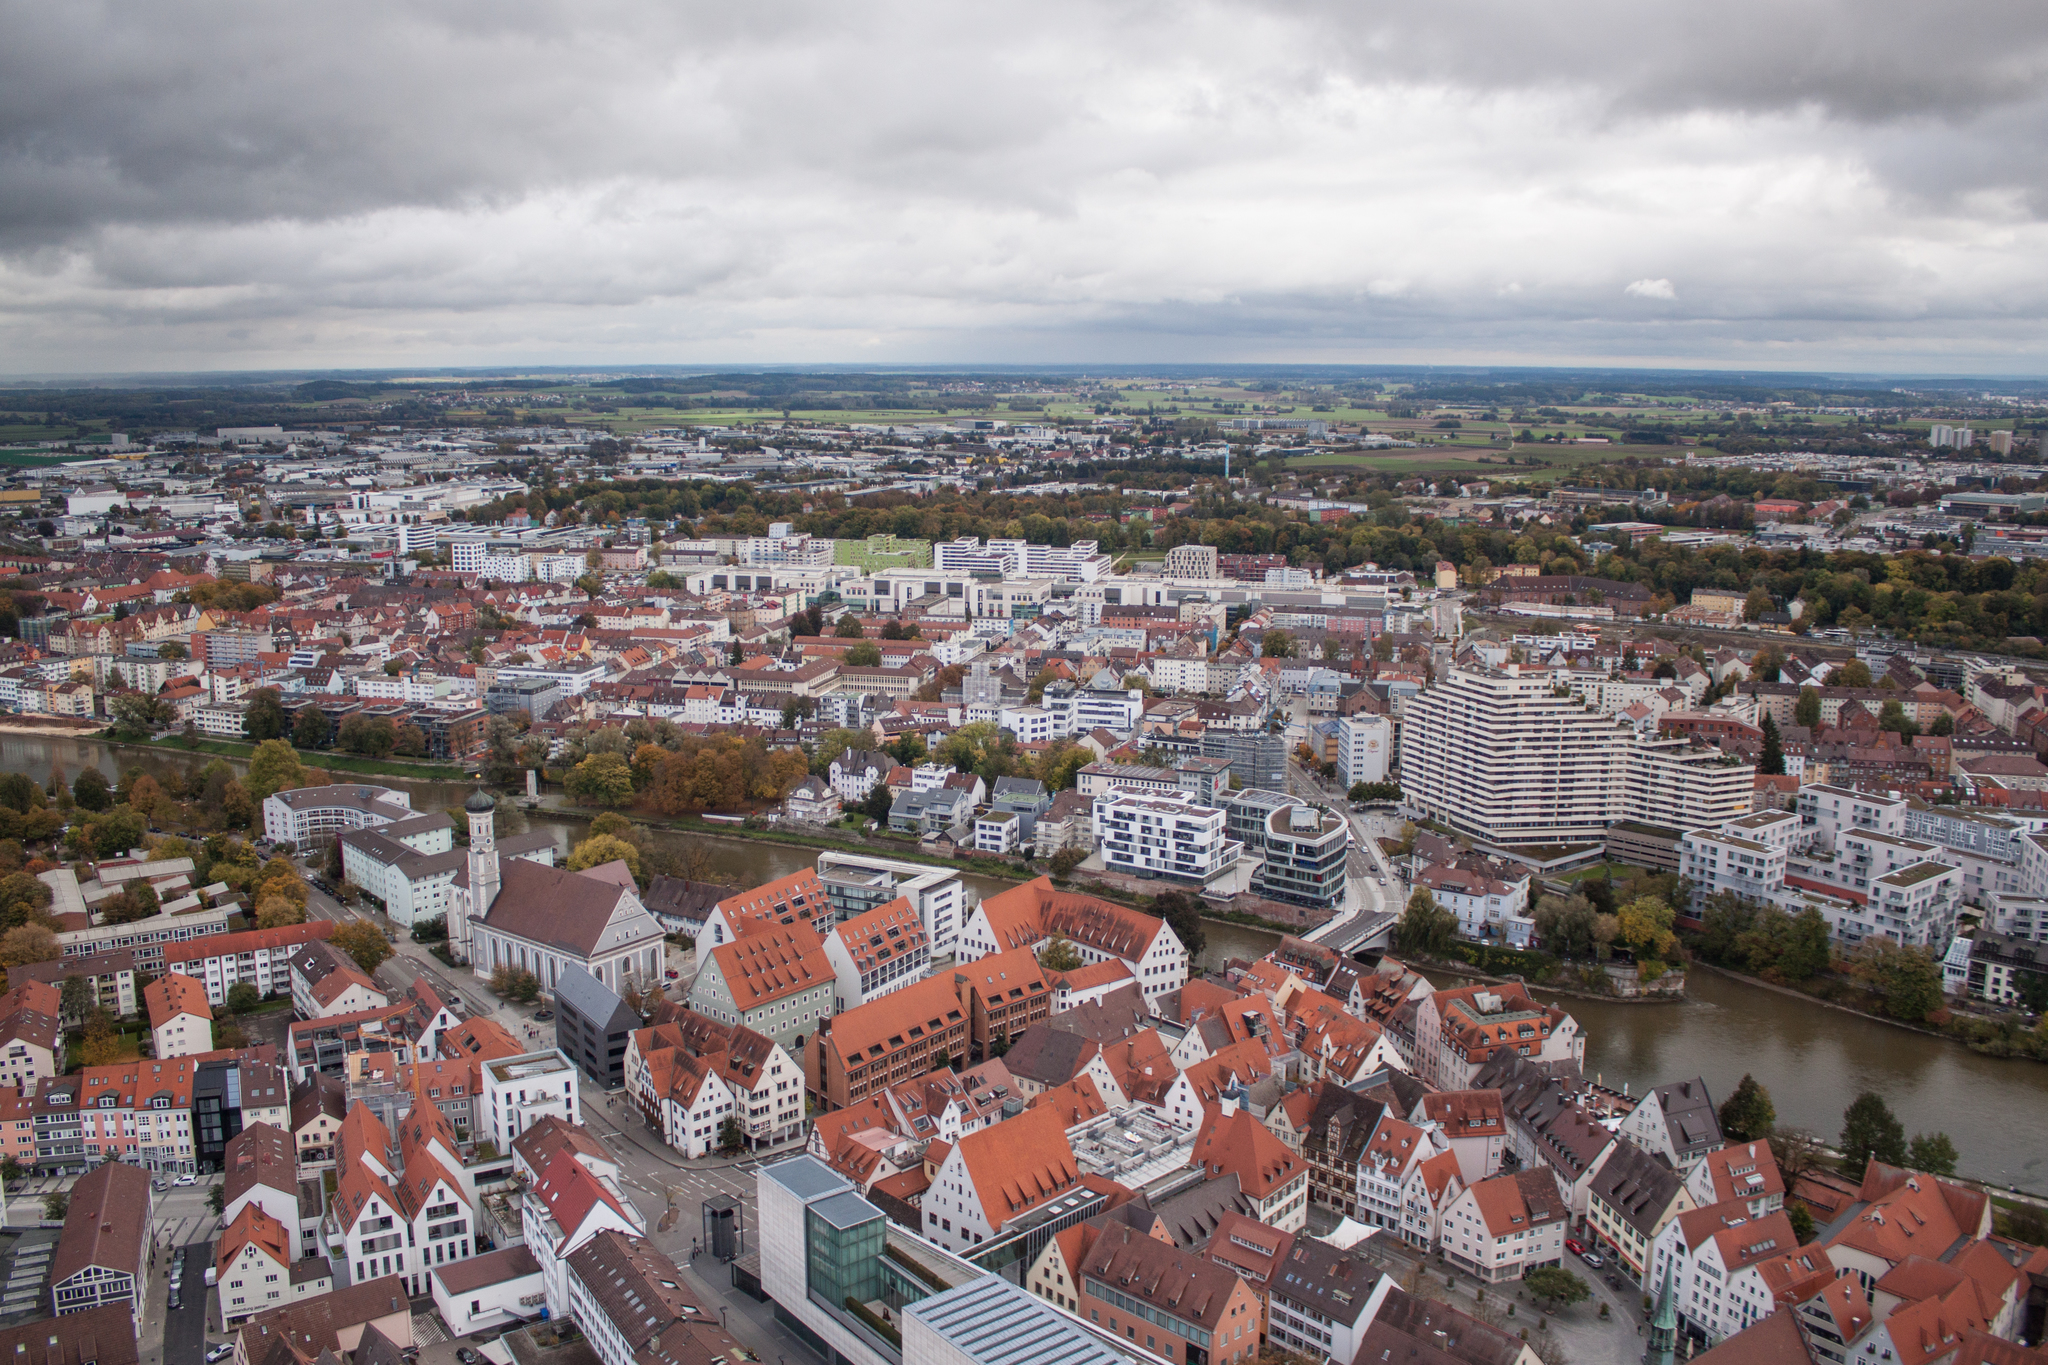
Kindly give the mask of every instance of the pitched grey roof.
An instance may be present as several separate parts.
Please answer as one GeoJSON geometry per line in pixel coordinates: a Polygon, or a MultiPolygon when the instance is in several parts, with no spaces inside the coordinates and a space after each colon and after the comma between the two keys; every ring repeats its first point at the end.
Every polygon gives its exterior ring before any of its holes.
{"type": "MultiPolygon", "coordinates": [[[[587,960],[633,943],[651,941],[663,935],[658,923],[637,904],[637,898],[625,887],[591,874],[599,870],[577,873],[524,860],[500,858],[501,886],[482,922],[492,930],[587,960]]],[[[457,873],[457,884],[467,886],[467,867],[457,873]]]]}
{"type": "Polygon", "coordinates": [[[1310,1236],[1298,1237],[1288,1256],[1275,1273],[1269,1289],[1272,1294],[1312,1310],[1338,1322],[1354,1326],[1372,1305],[1371,1294],[1382,1273],[1364,1255],[1337,1248],[1310,1236]]]}
{"type": "Polygon", "coordinates": [[[1670,1206],[1684,1184],[1678,1175],[1655,1156],[1621,1138],[1589,1186],[1590,1193],[1600,1198],[1648,1241],[1655,1235],[1659,1218],[1670,1206]]]}
{"type": "Polygon", "coordinates": [[[1042,1022],[1028,1028],[1014,1040],[1002,1059],[1013,1076],[1049,1087],[1062,1085],[1071,1080],[1092,1053],[1091,1040],[1080,1035],[1053,1028],[1042,1022]]]}
{"type": "Polygon", "coordinates": [[[598,1025],[604,1032],[611,1032],[614,1023],[626,1028],[640,1027],[640,1020],[626,1005],[622,998],[580,966],[571,964],[561,975],[555,987],[556,1008],[567,1008],[598,1025]]]}

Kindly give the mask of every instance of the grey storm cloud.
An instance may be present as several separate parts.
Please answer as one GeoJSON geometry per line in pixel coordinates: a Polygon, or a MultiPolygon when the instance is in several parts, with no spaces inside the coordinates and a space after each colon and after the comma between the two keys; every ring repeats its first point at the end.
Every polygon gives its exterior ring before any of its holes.
{"type": "Polygon", "coordinates": [[[1716,7],[1627,5],[1619,0],[1130,4],[525,3],[40,5],[0,0],[0,370],[584,360],[1541,359],[2031,367],[2048,346],[2048,6],[1737,0],[1716,7]]]}

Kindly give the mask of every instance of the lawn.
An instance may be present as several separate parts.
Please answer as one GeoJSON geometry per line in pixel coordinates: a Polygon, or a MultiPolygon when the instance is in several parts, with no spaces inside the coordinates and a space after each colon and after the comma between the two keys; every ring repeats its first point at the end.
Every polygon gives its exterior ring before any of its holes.
{"type": "MultiPolygon", "coordinates": [[[[140,1058],[139,1042],[147,1035],[147,1029],[138,1024],[118,1029],[116,1034],[117,1046],[109,1063],[140,1058]]],[[[79,1059],[82,1046],[82,1030],[67,1030],[66,1035],[68,1061],[66,1072],[75,1071],[85,1064],[79,1059]]]]}

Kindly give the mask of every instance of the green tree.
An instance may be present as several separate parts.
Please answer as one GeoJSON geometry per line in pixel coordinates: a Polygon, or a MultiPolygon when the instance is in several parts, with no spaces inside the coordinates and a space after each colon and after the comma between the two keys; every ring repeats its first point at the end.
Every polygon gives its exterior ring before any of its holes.
{"type": "Polygon", "coordinates": [[[1928,733],[1934,736],[1941,737],[1953,736],[1954,730],[1954,719],[1952,715],[1944,711],[1937,714],[1930,723],[1928,733]]]}
{"type": "Polygon", "coordinates": [[[1743,617],[1745,621],[1754,621],[1774,610],[1776,604],[1769,591],[1762,587],[1756,587],[1749,592],[1745,599],[1743,609],[1743,617]]]}
{"type": "Polygon", "coordinates": [[[1757,771],[1763,775],[1785,775],[1786,763],[1778,730],[1774,721],[1767,711],[1762,718],[1762,749],[1757,771]]]}
{"type": "Polygon", "coordinates": [[[60,985],[60,1009],[64,1019],[81,1022],[96,1003],[96,995],[93,985],[80,976],[65,976],[60,985]]]}
{"type": "Polygon", "coordinates": [[[71,786],[71,792],[79,808],[93,812],[104,811],[112,804],[111,789],[104,775],[96,768],[89,767],[82,770],[71,786]]]}
{"type": "Polygon", "coordinates": [[[1049,860],[1048,866],[1055,877],[1063,879],[1070,877],[1074,870],[1088,857],[1088,851],[1078,847],[1065,847],[1054,853],[1049,860]]]}
{"type": "Polygon", "coordinates": [[[632,770],[624,757],[610,753],[595,753],[586,758],[568,773],[564,783],[566,790],[580,801],[610,806],[623,805],[633,797],[632,770]]]}
{"type": "Polygon", "coordinates": [[[211,1186],[208,1195],[208,1206],[211,1213],[217,1216],[223,1213],[226,1199],[225,1183],[219,1183],[211,1186]]]}
{"type": "Polygon", "coordinates": [[[878,781],[859,808],[866,816],[886,828],[893,803],[893,795],[886,783],[878,781]]]}
{"type": "Polygon", "coordinates": [[[858,667],[871,667],[880,665],[883,659],[878,643],[864,640],[848,648],[844,658],[848,665],[858,667]]]}
{"type": "Polygon", "coordinates": [[[1657,896],[1639,896],[1617,910],[1620,938],[1639,958],[1647,957],[1668,961],[1677,952],[1677,940],[1673,929],[1675,913],[1671,906],[1657,896]]]}
{"type": "Polygon", "coordinates": [[[1799,1244],[1804,1245],[1812,1240],[1817,1230],[1816,1223],[1809,1209],[1802,1203],[1793,1201],[1786,1204],[1785,1212],[1799,1244]]]}
{"type": "Polygon", "coordinates": [[[848,611],[839,616],[834,635],[841,639],[861,640],[865,638],[865,631],[861,620],[855,613],[848,611]]]}
{"type": "Polygon", "coordinates": [[[1190,963],[1200,957],[1206,945],[1206,934],[1202,924],[1202,904],[1196,896],[1186,891],[1173,890],[1160,893],[1152,899],[1151,912],[1168,924],[1185,949],[1190,963]]]}
{"type": "Polygon", "coordinates": [[[1274,658],[1292,658],[1296,656],[1296,644],[1289,632],[1280,628],[1270,628],[1264,632],[1260,642],[1260,656],[1274,658]]]}
{"type": "Polygon", "coordinates": [[[130,806],[120,804],[102,813],[90,825],[92,851],[101,858],[117,856],[141,845],[146,827],[143,817],[130,806]]]}
{"type": "Polygon", "coordinates": [[[1797,916],[1791,917],[1790,936],[1785,948],[1778,958],[1777,969],[1780,976],[1787,981],[1801,981],[1809,979],[1827,967],[1831,956],[1831,937],[1827,923],[1817,908],[1808,907],[1797,916]]]}
{"type": "Polygon", "coordinates": [[[1873,686],[1873,679],[1868,665],[1859,659],[1853,659],[1841,668],[1831,673],[1828,678],[1830,684],[1838,686],[1860,688],[1869,688],[1873,686]]]}
{"type": "Polygon", "coordinates": [[[1560,1266],[1544,1266],[1527,1272],[1523,1277],[1523,1283],[1533,1299],[1545,1306],[1545,1311],[1554,1313],[1559,1309],[1586,1300],[1591,1294],[1590,1288],[1583,1279],[1571,1271],[1560,1266]]]}
{"type": "Polygon", "coordinates": [[[252,803],[259,806],[264,799],[278,791],[295,789],[305,785],[305,774],[297,753],[287,741],[273,738],[259,744],[251,758],[247,776],[242,784],[252,803]]]}
{"type": "Polygon", "coordinates": [[[1953,1142],[1946,1133],[1936,1132],[1931,1134],[1916,1134],[1910,1144],[1906,1164],[1912,1169],[1934,1175],[1953,1177],[1956,1173],[1958,1154],[1953,1142]]]}
{"type": "Polygon", "coordinates": [[[1941,1006],[1942,993],[1939,967],[1932,955],[1920,948],[1897,945],[1888,939],[1872,937],[1858,953],[1851,964],[1858,977],[1883,996],[1887,1013],[1902,1021],[1917,1022],[1941,1006]]]}
{"type": "Polygon", "coordinates": [[[1582,894],[1568,897],[1545,896],[1540,898],[1532,918],[1542,950],[1564,958],[1588,959],[1593,955],[1596,913],[1591,904],[1582,894]]]}
{"type": "Polygon", "coordinates": [[[1052,935],[1038,952],[1037,957],[1042,968],[1049,972],[1067,972],[1079,969],[1084,962],[1077,948],[1069,941],[1057,935],[1052,935]]]}
{"type": "Polygon", "coordinates": [[[44,1221],[62,1223],[68,1214],[69,1194],[65,1191],[52,1191],[42,1196],[44,1221]]]}
{"type": "Polygon", "coordinates": [[[722,1122],[719,1132],[719,1144],[721,1151],[728,1153],[737,1152],[743,1146],[745,1139],[744,1132],[736,1115],[728,1115],[722,1122]]]}
{"type": "Polygon", "coordinates": [[[579,842],[572,851],[567,864],[569,871],[580,871],[614,861],[624,861],[636,881],[641,877],[640,850],[615,835],[599,833],[579,842]]]}
{"type": "Polygon", "coordinates": [[[129,691],[114,695],[107,703],[108,713],[113,722],[112,728],[116,737],[137,741],[149,739],[161,728],[170,724],[175,716],[169,704],[144,693],[129,691]]]}
{"type": "Polygon", "coordinates": [[[1879,729],[1899,734],[1902,739],[1910,740],[1920,732],[1917,723],[1905,715],[1903,705],[1898,699],[1892,698],[1885,701],[1881,706],[1879,720],[1879,729]]]}
{"type": "Polygon", "coordinates": [[[1720,1107],[1718,1116],[1724,1136],[1737,1143],[1767,1139],[1775,1126],[1775,1110],[1769,1092],[1749,1074],[1745,1073],[1736,1089],[1720,1107]]]}
{"type": "Polygon", "coordinates": [[[319,749],[327,743],[332,731],[332,726],[326,714],[317,706],[306,706],[298,712],[293,725],[292,740],[295,747],[302,749],[319,749]]]}
{"type": "Polygon", "coordinates": [[[1427,889],[1418,887],[1411,894],[1401,918],[1395,926],[1394,937],[1397,949],[1404,954],[1421,954],[1436,957],[1442,957],[1458,938],[1459,924],[1456,916],[1439,905],[1427,889]]]}
{"type": "Polygon", "coordinates": [[[0,931],[26,924],[43,924],[48,922],[48,907],[53,903],[53,893],[50,887],[25,871],[17,871],[0,878],[0,931]]]}
{"type": "Polygon", "coordinates": [[[250,693],[244,720],[244,733],[252,741],[258,743],[279,738],[287,732],[288,723],[277,688],[259,688],[250,693]]]}
{"type": "Polygon", "coordinates": [[[1822,706],[1819,688],[1809,685],[1802,687],[1794,706],[1794,724],[1811,729],[1821,724],[1822,706]]]}
{"type": "Polygon", "coordinates": [[[378,967],[392,955],[393,947],[376,926],[364,920],[355,920],[337,927],[330,938],[331,945],[347,953],[366,974],[374,975],[378,967]]]}
{"type": "Polygon", "coordinates": [[[255,985],[249,982],[238,982],[227,991],[226,1004],[229,1011],[235,1014],[241,1014],[256,1008],[261,1002],[261,993],[255,985]]]}
{"type": "Polygon", "coordinates": [[[1865,1091],[1858,1095],[1844,1113],[1844,1125],[1837,1146],[1842,1155],[1841,1169],[1848,1178],[1860,1181],[1869,1163],[1874,1160],[1892,1166],[1904,1166],[1908,1152],[1903,1126],[1882,1098],[1874,1092],[1865,1091]]]}

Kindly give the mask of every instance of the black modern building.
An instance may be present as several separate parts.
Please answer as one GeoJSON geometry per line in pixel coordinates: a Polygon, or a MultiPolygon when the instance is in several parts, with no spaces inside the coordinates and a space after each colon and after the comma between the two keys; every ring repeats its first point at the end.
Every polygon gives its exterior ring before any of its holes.
{"type": "Polygon", "coordinates": [[[221,1170],[226,1144],[246,1127],[244,1110],[289,1112],[291,1100],[285,1071],[275,1064],[248,1060],[225,1060],[202,1063],[194,1072],[192,1125],[197,1169],[201,1174],[221,1170]]]}
{"type": "Polygon", "coordinates": [[[568,967],[555,987],[556,1033],[557,1046],[586,1075],[608,1090],[623,1088],[624,1056],[632,1033],[645,1023],[620,997],[578,965],[568,967]]]}

